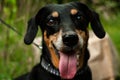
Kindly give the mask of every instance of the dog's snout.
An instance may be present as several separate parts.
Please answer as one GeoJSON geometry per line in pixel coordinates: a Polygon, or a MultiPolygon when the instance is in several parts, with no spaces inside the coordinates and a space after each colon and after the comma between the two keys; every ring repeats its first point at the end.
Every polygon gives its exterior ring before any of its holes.
{"type": "Polygon", "coordinates": [[[64,34],[62,37],[63,43],[67,46],[71,47],[77,45],[78,41],[78,35],[75,33],[66,34],[68,33],[64,34]]]}

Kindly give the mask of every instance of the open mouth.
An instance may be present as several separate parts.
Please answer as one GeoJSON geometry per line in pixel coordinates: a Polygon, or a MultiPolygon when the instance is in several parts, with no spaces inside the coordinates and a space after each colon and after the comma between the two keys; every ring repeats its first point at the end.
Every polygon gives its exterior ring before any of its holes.
{"type": "Polygon", "coordinates": [[[53,43],[53,46],[56,52],[57,57],[58,55],[59,61],[59,68],[60,76],[64,79],[72,79],[75,75],[77,71],[77,66],[80,64],[78,63],[80,55],[77,53],[80,53],[74,50],[68,51],[69,52],[64,51],[66,52],[58,50],[57,49],[53,43]]]}

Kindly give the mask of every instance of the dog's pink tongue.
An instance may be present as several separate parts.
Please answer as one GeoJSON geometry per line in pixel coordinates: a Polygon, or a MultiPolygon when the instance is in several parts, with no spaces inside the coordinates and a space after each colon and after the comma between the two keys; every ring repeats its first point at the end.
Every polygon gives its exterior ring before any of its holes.
{"type": "Polygon", "coordinates": [[[59,66],[60,76],[64,79],[71,79],[75,76],[77,69],[76,64],[77,66],[77,59],[75,54],[73,53],[72,55],[68,55],[64,53],[60,52],[60,59],[59,66]]]}

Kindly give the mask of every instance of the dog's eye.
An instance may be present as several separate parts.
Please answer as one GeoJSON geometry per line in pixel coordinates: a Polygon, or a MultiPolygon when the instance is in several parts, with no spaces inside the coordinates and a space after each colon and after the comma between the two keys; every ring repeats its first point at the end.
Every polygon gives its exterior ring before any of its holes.
{"type": "Polygon", "coordinates": [[[53,24],[55,23],[53,19],[50,19],[47,23],[48,27],[49,26],[55,25],[53,24]]]}
{"type": "Polygon", "coordinates": [[[83,16],[81,15],[76,15],[76,20],[81,21],[83,20],[83,16]]]}
{"type": "Polygon", "coordinates": [[[81,16],[77,15],[79,16],[75,17],[79,20],[81,20],[81,16]]]}
{"type": "Polygon", "coordinates": [[[73,20],[76,22],[80,22],[84,20],[84,16],[83,13],[79,12],[77,14],[73,15],[72,16],[73,20]]]}
{"type": "Polygon", "coordinates": [[[56,18],[51,18],[47,21],[47,25],[50,26],[54,26],[58,24],[59,22],[60,21],[56,18]]]}

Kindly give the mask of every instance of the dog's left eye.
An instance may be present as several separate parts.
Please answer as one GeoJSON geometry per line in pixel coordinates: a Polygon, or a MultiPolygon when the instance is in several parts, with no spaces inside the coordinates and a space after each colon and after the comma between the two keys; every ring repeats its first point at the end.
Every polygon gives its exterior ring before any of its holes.
{"type": "Polygon", "coordinates": [[[77,20],[81,20],[82,16],[79,15],[75,18],[77,18],[77,20]]]}
{"type": "Polygon", "coordinates": [[[83,16],[81,15],[76,15],[75,18],[76,16],[76,20],[81,21],[83,20],[83,16]]]}
{"type": "Polygon", "coordinates": [[[53,19],[50,19],[47,23],[48,26],[53,26],[55,23],[53,19]]]}
{"type": "Polygon", "coordinates": [[[53,17],[49,19],[48,18],[47,25],[50,26],[54,26],[59,24],[59,20],[57,18],[53,18],[53,17]]]}
{"type": "Polygon", "coordinates": [[[72,16],[73,21],[78,22],[84,21],[84,18],[83,13],[79,12],[77,14],[73,15],[72,16]]]}

